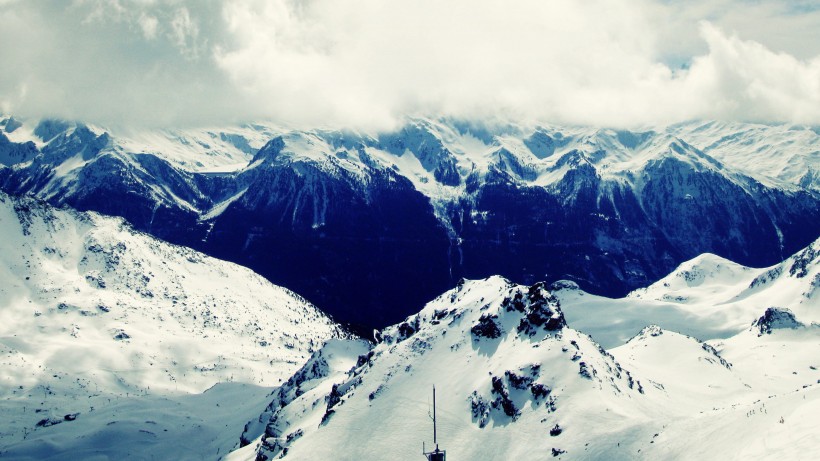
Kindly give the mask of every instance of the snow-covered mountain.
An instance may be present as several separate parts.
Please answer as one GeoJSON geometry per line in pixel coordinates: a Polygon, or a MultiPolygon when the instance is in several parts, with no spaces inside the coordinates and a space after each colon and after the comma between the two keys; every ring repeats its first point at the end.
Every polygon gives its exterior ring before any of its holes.
{"type": "MultiPolygon", "coordinates": [[[[590,337],[567,325],[563,312],[575,307],[551,294],[544,284],[520,286],[498,276],[483,280],[466,281],[429,303],[421,312],[377,333],[377,344],[370,350],[361,343],[335,340],[318,352],[274,394],[266,409],[246,426],[241,438],[245,446],[227,456],[229,460],[410,459],[421,456],[422,440],[432,450],[431,392],[434,385],[437,392],[438,443],[451,459],[785,459],[806,459],[818,449],[818,430],[812,415],[820,408],[820,325],[807,322],[784,308],[771,308],[744,319],[745,326],[734,329],[727,339],[704,341],[650,324],[621,345],[606,351],[590,337]]],[[[804,309],[805,317],[820,318],[816,301],[804,309]]],[[[614,330],[625,330],[616,313],[608,318],[614,330]]],[[[798,304],[803,293],[791,291],[798,304]]],[[[698,318],[697,307],[691,306],[691,317],[698,318]]],[[[817,274],[816,259],[810,270],[817,274]]]]}
{"type": "Polygon", "coordinates": [[[144,232],[250,267],[270,280],[296,290],[343,320],[379,326],[396,322],[462,277],[479,278],[498,273],[523,283],[571,279],[587,290],[614,297],[654,282],[682,262],[704,253],[713,253],[751,267],[771,266],[820,236],[820,186],[817,178],[820,137],[814,127],[708,123],[691,123],[634,131],[576,127],[473,124],[451,120],[413,119],[389,133],[367,133],[333,130],[297,130],[261,124],[229,128],[148,132],[116,130],[56,121],[22,121],[4,117],[0,123],[0,188],[15,195],[32,194],[50,202],[123,217],[144,232]]]}
{"type": "Polygon", "coordinates": [[[107,459],[208,458],[237,444],[230,432],[248,419],[245,412],[264,401],[265,395],[295,371],[329,339],[350,337],[329,318],[294,292],[275,286],[246,268],[212,258],[187,248],[171,245],[134,230],[121,219],[55,208],[32,198],[19,199],[0,193],[0,409],[0,457],[11,459],[58,459],[103,456],[107,459]]]}
{"type": "Polygon", "coordinates": [[[432,439],[432,424],[428,416],[431,387],[436,385],[438,428],[442,445],[454,459],[541,459],[551,456],[553,449],[584,453],[584,443],[611,436],[612,427],[587,423],[632,415],[651,402],[644,395],[646,383],[641,383],[587,336],[567,327],[558,304],[542,285],[519,286],[497,276],[486,280],[466,282],[429,303],[420,313],[379,333],[379,344],[357,357],[345,343],[331,343],[280,389],[261,417],[263,434],[248,431],[242,436],[250,443],[232,459],[280,459],[410,459],[421,456],[422,441],[432,439]]]}
{"type": "Polygon", "coordinates": [[[746,124],[734,122],[682,123],[671,128],[675,136],[690,140],[706,152],[750,176],[770,184],[782,183],[799,185],[806,188],[816,190],[820,189],[820,126],[746,124]]]}

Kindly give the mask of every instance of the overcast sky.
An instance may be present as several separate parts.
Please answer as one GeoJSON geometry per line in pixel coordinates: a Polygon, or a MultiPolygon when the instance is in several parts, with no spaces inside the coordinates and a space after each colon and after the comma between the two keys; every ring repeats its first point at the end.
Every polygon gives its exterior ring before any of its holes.
{"type": "Polygon", "coordinates": [[[387,127],[408,114],[623,126],[670,123],[690,119],[713,119],[820,123],[820,0],[246,0],[242,1],[74,0],[0,0],[0,112],[32,117],[55,116],[111,125],[177,126],[231,123],[265,119],[308,126],[387,127]]]}

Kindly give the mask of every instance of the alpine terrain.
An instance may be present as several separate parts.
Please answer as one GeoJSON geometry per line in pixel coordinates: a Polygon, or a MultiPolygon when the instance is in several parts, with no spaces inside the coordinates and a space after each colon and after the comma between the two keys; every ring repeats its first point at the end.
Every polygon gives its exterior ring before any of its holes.
{"type": "Polygon", "coordinates": [[[819,460],[820,442],[820,0],[524,0],[384,1],[340,0],[110,0],[36,1],[0,0],[0,412],[0,461],[270,461],[819,460]]]}

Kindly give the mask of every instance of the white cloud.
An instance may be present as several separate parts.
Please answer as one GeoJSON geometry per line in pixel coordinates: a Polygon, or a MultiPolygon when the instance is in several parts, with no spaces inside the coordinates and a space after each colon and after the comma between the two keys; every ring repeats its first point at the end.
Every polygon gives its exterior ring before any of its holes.
{"type": "Polygon", "coordinates": [[[159,22],[157,18],[149,14],[143,13],[139,16],[138,22],[142,30],[143,35],[146,39],[151,40],[155,39],[157,35],[157,31],[159,22]]]}
{"type": "Polygon", "coordinates": [[[756,43],[725,36],[716,26],[686,23],[706,49],[692,60],[689,70],[674,69],[664,62],[669,53],[680,53],[688,46],[685,42],[666,47],[665,17],[678,11],[644,1],[528,1],[510,2],[463,0],[444,2],[425,0],[388,5],[378,0],[316,0],[301,8],[285,0],[275,2],[243,3],[226,6],[225,15],[237,46],[217,52],[217,63],[255,100],[264,103],[274,117],[288,117],[308,123],[326,121],[355,124],[388,121],[412,112],[472,117],[498,116],[613,125],[628,125],[674,121],[692,118],[729,118],[763,120],[818,121],[820,102],[812,83],[820,81],[816,65],[785,54],[777,54],[756,43]]]}
{"type": "Polygon", "coordinates": [[[19,2],[0,7],[0,41],[21,45],[0,49],[5,69],[15,69],[0,76],[0,107],[26,114],[49,114],[110,122],[160,124],[221,123],[262,118],[309,125],[325,124],[372,127],[387,126],[405,115],[446,115],[468,118],[492,117],[627,126],[703,118],[820,123],[820,10],[811,2],[778,2],[774,0],[549,0],[448,0],[387,1],[383,0],[254,0],[214,2],[133,0],[76,0],[71,6],[56,0],[49,2],[19,2]],[[19,92],[23,83],[29,90],[24,96],[19,92]]]}
{"type": "Polygon", "coordinates": [[[196,41],[199,34],[199,28],[197,24],[191,17],[188,9],[184,7],[177,9],[170,23],[171,29],[171,37],[173,41],[183,53],[194,58],[198,55],[198,49],[196,41]]]}
{"type": "Polygon", "coordinates": [[[696,115],[702,118],[706,117],[765,121],[783,120],[807,123],[820,123],[820,55],[809,61],[801,61],[786,53],[775,53],[758,43],[725,36],[721,31],[707,24],[702,27],[702,34],[709,47],[709,53],[696,59],[687,77],[700,90],[695,94],[713,103],[696,115]]]}

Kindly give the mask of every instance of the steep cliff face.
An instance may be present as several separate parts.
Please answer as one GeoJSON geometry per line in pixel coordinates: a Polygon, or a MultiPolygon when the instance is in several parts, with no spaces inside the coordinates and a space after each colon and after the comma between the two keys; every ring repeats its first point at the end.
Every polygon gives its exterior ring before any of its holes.
{"type": "Polygon", "coordinates": [[[691,147],[674,144],[665,156],[649,161],[641,173],[641,201],[648,218],[653,222],[674,248],[678,249],[683,257],[688,259],[701,253],[700,248],[749,265],[763,265],[784,257],[778,222],[800,218],[787,209],[772,217],[769,212],[769,199],[788,204],[801,201],[797,196],[791,200],[761,186],[750,178],[729,176],[722,165],[691,147]]]}
{"type": "MultiPolygon", "coordinates": [[[[271,280],[295,289],[344,321],[382,326],[396,321],[462,277],[479,278],[498,273],[520,282],[571,279],[592,292],[617,296],[655,281],[685,260],[708,251],[753,267],[773,264],[817,238],[820,231],[820,194],[814,184],[771,162],[762,127],[695,125],[634,132],[579,128],[500,126],[490,128],[453,121],[413,120],[393,132],[369,134],[329,130],[296,131],[255,124],[231,129],[112,135],[99,128],[57,121],[17,125],[6,120],[0,144],[0,188],[15,195],[33,194],[50,202],[124,217],[141,231],[249,266],[271,280]],[[742,148],[732,133],[749,133],[748,157],[759,157],[758,167],[728,147],[742,148]]],[[[794,162],[811,166],[812,153],[799,154],[799,143],[813,150],[818,135],[809,129],[793,140],[795,130],[768,129],[794,162]]]]}

